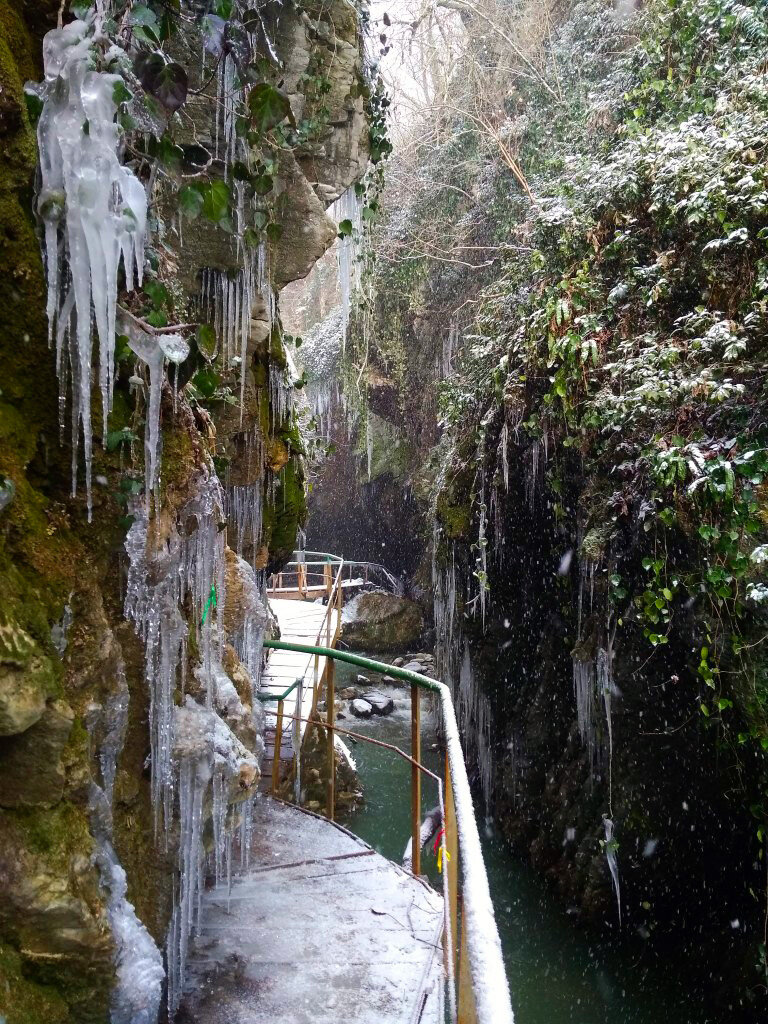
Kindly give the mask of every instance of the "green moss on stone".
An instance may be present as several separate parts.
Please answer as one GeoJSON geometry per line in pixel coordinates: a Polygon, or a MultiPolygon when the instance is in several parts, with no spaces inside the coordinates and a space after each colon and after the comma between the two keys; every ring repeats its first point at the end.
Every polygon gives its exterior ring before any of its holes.
{"type": "Polygon", "coordinates": [[[17,952],[10,947],[0,944],[0,1008],[8,1024],[66,1024],[70,1021],[69,1008],[59,992],[51,986],[40,984],[26,976],[21,958],[17,952]]]}

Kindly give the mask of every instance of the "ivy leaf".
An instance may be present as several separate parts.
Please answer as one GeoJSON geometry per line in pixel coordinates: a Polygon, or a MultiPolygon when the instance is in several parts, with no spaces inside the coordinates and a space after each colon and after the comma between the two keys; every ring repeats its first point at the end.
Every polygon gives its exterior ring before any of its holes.
{"type": "Polygon", "coordinates": [[[106,445],[107,451],[114,451],[120,444],[133,442],[137,440],[137,436],[127,427],[121,428],[123,429],[108,432],[106,436],[106,445]]]}
{"type": "Polygon", "coordinates": [[[236,161],[232,167],[232,172],[234,179],[242,181],[249,181],[251,177],[251,172],[245,163],[241,161],[236,161]]]}
{"type": "Polygon", "coordinates": [[[199,188],[192,186],[186,186],[180,190],[178,197],[179,208],[182,213],[191,220],[196,219],[199,215],[203,208],[204,198],[199,188]]]}
{"type": "Polygon", "coordinates": [[[124,103],[129,103],[133,98],[133,94],[126,86],[123,80],[119,79],[115,84],[113,90],[113,101],[117,107],[124,103]]]}
{"type": "Polygon", "coordinates": [[[196,340],[198,349],[207,360],[211,360],[215,357],[217,349],[217,338],[215,330],[213,326],[209,324],[202,324],[197,327],[196,340]]]}
{"type": "Polygon", "coordinates": [[[287,118],[294,128],[296,124],[287,93],[270,84],[264,82],[255,86],[251,91],[248,100],[250,110],[255,129],[263,135],[287,118]]]}
{"type": "Polygon", "coordinates": [[[191,382],[195,389],[205,398],[211,398],[215,393],[221,381],[221,377],[211,367],[204,367],[197,372],[192,379],[191,382]]]}
{"type": "Polygon", "coordinates": [[[172,113],[178,110],[186,101],[188,93],[188,77],[184,68],[178,63],[172,62],[165,65],[161,72],[157,76],[154,85],[150,90],[157,99],[172,113]]]}
{"type": "Polygon", "coordinates": [[[158,52],[140,53],[134,61],[134,70],[143,88],[160,102],[168,110],[172,113],[179,109],[186,101],[188,93],[188,80],[187,73],[181,65],[174,62],[166,63],[163,55],[158,52]]]}
{"type": "Polygon", "coordinates": [[[216,180],[207,185],[204,190],[203,215],[210,221],[217,224],[227,217],[229,211],[230,195],[229,187],[224,181],[216,180]]]}
{"type": "Polygon", "coordinates": [[[278,242],[282,236],[283,230],[281,225],[273,222],[266,224],[266,234],[269,240],[274,243],[278,242]]]}
{"type": "Polygon", "coordinates": [[[353,229],[353,225],[351,219],[343,219],[338,225],[338,232],[339,236],[344,237],[351,236],[353,229]]]}
{"type": "Polygon", "coordinates": [[[188,144],[180,147],[182,151],[184,165],[196,171],[202,170],[208,167],[212,159],[212,155],[210,151],[202,145],[196,144],[188,144]]]}
{"type": "Polygon", "coordinates": [[[133,36],[138,40],[155,45],[160,43],[162,31],[155,12],[144,4],[135,4],[130,13],[130,20],[133,36]]]}
{"type": "Polygon", "coordinates": [[[226,24],[224,19],[216,15],[207,15],[202,20],[201,26],[205,50],[214,56],[218,56],[222,53],[224,35],[226,24]]]}
{"type": "Polygon", "coordinates": [[[267,214],[263,211],[254,211],[253,220],[256,228],[260,230],[264,228],[268,222],[268,218],[267,214]]]}
{"type": "Polygon", "coordinates": [[[253,187],[256,194],[262,196],[267,195],[272,189],[274,185],[274,182],[272,177],[268,175],[260,175],[253,180],[253,187]]]}

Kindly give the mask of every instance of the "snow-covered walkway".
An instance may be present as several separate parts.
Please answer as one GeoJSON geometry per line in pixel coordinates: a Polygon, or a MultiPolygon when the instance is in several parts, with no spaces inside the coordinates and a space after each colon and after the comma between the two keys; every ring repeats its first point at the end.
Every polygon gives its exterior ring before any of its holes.
{"type": "Polygon", "coordinates": [[[175,1024],[400,1024],[437,1024],[445,1019],[442,1001],[442,898],[428,884],[389,861],[341,827],[315,815],[263,795],[255,801],[250,872],[232,883],[231,894],[225,884],[203,895],[202,931],[190,948],[185,995],[175,1024]]]}

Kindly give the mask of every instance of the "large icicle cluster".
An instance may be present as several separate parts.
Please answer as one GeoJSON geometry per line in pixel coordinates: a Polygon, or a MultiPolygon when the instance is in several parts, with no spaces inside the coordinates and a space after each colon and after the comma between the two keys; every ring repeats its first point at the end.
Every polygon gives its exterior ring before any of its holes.
{"type": "Polygon", "coordinates": [[[126,897],[127,883],[125,872],[119,862],[113,846],[112,803],[117,760],[123,745],[126,727],[129,696],[123,666],[120,662],[116,676],[117,689],[89,725],[92,741],[96,732],[102,737],[98,752],[103,786],[91,783],[89,798],[92,829],[96,843],[95,860],[107,898],[107,912],[115,947],[116,979],[112,994],[110,1024],[153,1024],[157,1021],[165,978],[162,954],[126,897]]]}
{"type": "MultiPolygon", "coordinates": [[[[186,663],[187,628],[182,607],[189,593],[196,623],[201,623],[198,643],[201,659],[210,678],[212,628],[217,611],[210,608],[203,623],[203,614],[215,588],[216,610],[224,605],[226,581],[223,532],[219,530],[224,499],[218,479],[211,472],[200,483],[196,495],[181,511],[179,519],[187,533],[182,536],[176,529],[158,546],[146,509],[135,509],[135,519],[126,538],[126,549],[130,562],[125,604],[125,616],[132,620],[145,645],[145,672],[150,691],[150,720],[152,791],[156,831],[162,820],[167,831],[173,818],[173,723],[174,693],[178,682],[184,690],[183,670],[186,663]]],[[[209,687],[205,704],[211,707],[213,695],[209,687]]]]}
{"type": "Polygon", "coordinates": [[[184,988],[186,962],[190,938],[200,919],[205,862],[203,839],[206,801],[210,800],[214,839],[213,862],[216,885],[231,879],[235,810],[230,799],[237,788],[247,789],[258,776],[257,759],[240,743],[220,716],[187,696],[184,706],[174,708],[175,755],[178,765],[180,839],[179,844],[179,886],[175,898],[167,945],[168,969],[168,1006],[171,1017],[175,1011],[184,988]]]}
{"type": "Polygon", "coordinates": [[[433,541],[432,577],[434,601],[436,676],[449,686],[453,695],[457,719],[462,737],[467,763],[474,768],[483,798],[486,814],[490,814],[493,772],[492,735],[492,716],[490,702],[472,668],[469,644],[464,640],[459,609],[457,585],[457,571],[453,544],[450,548],[450,558],[446,565],[439,565],[438,556],[440,537],[439,531],[436,526],[433,541]]]}
{"type": "MultiPolygon", "coordinates": [[[[114,95],[121,76],[92,69],[93,26],[77,19],[61,29],[47,33],[43,46],[45,81],[42,89],[43,107],[38,126],[41,184],[36,205],[44,226],[48,292],[47,303],[50,337],[54,339],[63,413],[68,377],[71,382],[72,412],[73,494],[76,488],[78,439],[82,429],[89,513],[91,502],[92,429],[90,399],[91,395],[92,325],[95,321],[99,344],[99,381],[104,425],[112,404],[118,275],[121,259],[128,290],[142,280],[147,213],[146,189],[130,169],[121,164],[121,144],[114,95]]],[[[106,58],[116,60],[122,53],[114,46],[106,58]]]]}
{"type": "Polygon", "coordinates": [[[342,301],[342,341],[346,338],[351,309],[352,297],[360,285],[361,269],[360,261],[363,231],[362,212],[363,204],[355,186],[349,186],[331,206],[328,211],[329,216],[339,224],[349,222],[352,228],[339,239],[338,248],[338,266],[339,284],[342,301]]]}
{"type": "MultiPolygon", "coordinates": [[[[156,830],[168,841],[177,806],[179,821],[179,880],[168,937],[168,1006],[172,1016],[182,992],[189,940],[199,920],[200,897],[206,866],[203,842],[204,823],[212,817],[214,837],[213,868],[217,884],[231,876],[232,840],[236,824],[235,795],[250,788],[258,777],[262,745],[259,737],[250,752],[231,730],[260,724],[241,700],[223,664],[226,654],[226,635],[230,635],[236,655],[249,675],[252,694],[258,685],[266,614],[261,587],[252,568],[227,549],[223,530],[224,494],[213,471],[200,469],[194,493],[163,534],[163,520],[150,519],[143,504],[138,506],[125,545],[130,560],[125,610],[145,643],[145,671],[150,690],[150,721],[152,788],[156,830]],[[194,628],[197,660],[191,679],[185,678],[188,633],[194,628]],[[227,591],[228,561],[235,592],[227,591]],[[179,689],[184,703],[179,707],[175,696],[179,689]],[[237,614],[224,611],[236,603],[237,614]],[[193,626],[184,618],[189,609],[193,626]],[[237,624],[226,622],[229,613],[237,624]]],[[[248,840],[246,823],[241,826],[241,841],[248,840]]]]}

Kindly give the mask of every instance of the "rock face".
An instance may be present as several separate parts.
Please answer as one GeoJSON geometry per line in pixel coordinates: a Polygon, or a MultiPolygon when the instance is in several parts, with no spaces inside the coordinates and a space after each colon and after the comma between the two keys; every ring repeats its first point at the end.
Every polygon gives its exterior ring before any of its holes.
{"type": "Polygon", "coordinates": [[[384,651],[401,650],[410,646],[417,640],[423,628],[423,617],[420,607],[411,600],[393,595],[381,593],[366,593],[353,600],[350,607],[350,619],[344,623],[344,641],[354,650],[384,651]]]}
{"type": "MultiPolygon", "coordinates": [[[[0,615],[0,1012],[13,1024],[103,1024],[109,1018],[115,944],[89,808],[94,786],[112,793],[111,833],[116,856],[127,875],[127,899],[160,947],[167,933],[178,857],[175,842],[156,844],[148,765],[150,700],[144,644],[124,617],[126,511],[143,478],[142,445],[102,445],[102,434],[126,431],[145,417],[142,378],[132,379],[134,361],[117,360],[114,410],[107,425],[94,412],[93,521],[89,523],[83,494],[71,497],[71,447],[59,444],[59,402],[54,355],[49,348],[44,274],[31,204],[37,152],[22,83],[41,80],[42,35],[57,24],[59,0],[0,0],[0,261],[8,272],[0,275],[0,584],[3,605],[0,615]],[[104,725],[102,713],[116,697],[125,697],[124,720],[114,736],[104,725]],[[105,772],[104,745],[113,749],[115,764],[105,772]]],[[[183,368],[177,393],[166,383],[160,397],[161,473],[147,586],[156,586],[165,566],[163,547],[194,535],[197,527],[177,520],[215,460],[224,486],[241,488],[242,508],[258,511],[262,529],[257,537],[232,506],[215,526],[225,533],[226,593],[220,624],[227,634],[216,671],[215,712],[174,706],[180,738],[176,758],[229,756],[238,767],[231,778],[234,800],[250,792],[258,776],[259,729],[250,704],[251,667],[244,665],[254,571],[277,566],[292,549],[306,514],[302,441],[273,383],[278,376],[291,388],[289,360],[264,304],[256,302],[247,339],[243,412],[224,401],[186,403],[183,368]],[[190,719],[206,725],[206,741],[191,745],[190,719]],[[266,439],[263,463],[253,455],[256,432],[266,439]],[[250,562],[248,577],[238,556],[250,562]]],[[[301,150],[285,155],[275,172],[274,217],[284,229],[270,252],[275,289],[306,273],[337,233],[325,207],[359,176],[366,162],[367,124],[360,84],[362,67],[357,18],[351,7],[336,0],[321,10],[281,14],[278,47],[287,67],[285,87],[293,105],[306,100],[308,117],[314,116],[311,99],[299,95],[310,66],[330,80],[327,124],[301,150]]],[[[151,254],[153,271],[185,309],[197,307],[203,270],[236,274],[239,257],[233,234],[202,218],[185,224],[183,242],[174,227],[151,254]]],[[[193,97],[181,133],[200,131],[215,102],[214,95],[193,97]]],[[[187,692],[198,696],[199,623],[185,646],[187,692]]],[[[222,380],[228,394],[239,393],[239,372],[222,380]]],[[[202,813],[210,829],[212,811],[210,789],[202,813]]],[[[156,210],[167,213],[160,185],[156,210]]],[[[199,72],[198,46],[191,78],[199,72]]]]}

